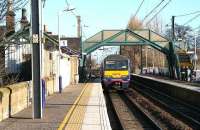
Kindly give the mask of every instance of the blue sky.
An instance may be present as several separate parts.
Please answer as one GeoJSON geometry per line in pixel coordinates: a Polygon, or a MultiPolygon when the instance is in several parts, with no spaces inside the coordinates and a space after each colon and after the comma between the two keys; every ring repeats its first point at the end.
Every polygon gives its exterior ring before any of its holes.
{"type": "MultiPolygon", "coordinates": [[[[138,7],[142,0],[68,0],[71,6],[76,7],[75,13],[81,16],[82,20],[82,24],[89,26],[83,29],[84,35],[88,37],[103,29],[122,29],[126,28],[126,26],[131,15],[133,15],[138,7]]],[[[200,10],[199,5],[200,7],[200,0],[172,0],[170,4],[160,13],[159,17],[162,21],[164,25],[170,23],[171,17],[173,15],[178,15],[200,10]]],[[[53,32],[53,33],[57,34],[57,15],[58,11],[64,9],[66,5],[65,0],[56,0],[58,1],[50,0],[46,0],[46,5],[44,9],[44,23],[48,26],[48,30],[53,32]]],[[[76,36],[76,20],[75,16],[68,12],[69,13],[62,13],[60,18],[61,34],[68,36],[76,36]]],[[[157,4],[162,0],[145,0],[144,4],[141,9],[137,16],[142,20],[146,14],[157,4]]],[[[176,22],[179,24],[184,24],[186,21],[195,16],[195,15],[180,18],[176,18],[176,22]]],[[[194,28],[200,25],[200,17],[189,24],[194,28]]],[[[165,0],[165,4],[168,0],[165,0]]]]}

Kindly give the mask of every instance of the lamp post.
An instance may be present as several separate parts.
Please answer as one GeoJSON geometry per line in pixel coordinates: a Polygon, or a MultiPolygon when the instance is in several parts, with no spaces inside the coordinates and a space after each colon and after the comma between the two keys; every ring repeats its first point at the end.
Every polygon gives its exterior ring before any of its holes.
{"type": "MultiPolygon", "coordinates": [[[[59,49],[59,53],[60,51],[60,16],[62,12],[69,12],[75,10],[75,8],[66,8],[66,9],[59,11],[58,12],[58,35],[59,49]]],[[[61,54],[61,53],[60,52],[60,54],[61,54]]]]}
{"type": "Polygon", "coordinates": [[[58,39],[59,53],[59,59],[58,57],[59,61],[59,65],[58,63],[59,67],[58,72],[59,78],[58,76],[59,81],[58,79],[59,83],[59,93],[63,92],[62,91],[62,77],[60,71],[61,67],[60,63],[61,57],[61,53],[60,38],[60,14],[63,12],[67,12],[72,11],[76,8],[69,8],[69,7],[63,10],[59,11],[58,12],[58,39]]]}

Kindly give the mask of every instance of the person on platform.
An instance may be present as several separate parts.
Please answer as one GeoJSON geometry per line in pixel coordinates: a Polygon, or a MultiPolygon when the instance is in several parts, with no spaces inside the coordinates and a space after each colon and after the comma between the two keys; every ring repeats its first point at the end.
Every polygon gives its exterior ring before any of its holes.
{"type": "Polygon", "coordinates": [[[185,67],[183,65],[181,68],[181,80],[185,80],[185,67]]]}

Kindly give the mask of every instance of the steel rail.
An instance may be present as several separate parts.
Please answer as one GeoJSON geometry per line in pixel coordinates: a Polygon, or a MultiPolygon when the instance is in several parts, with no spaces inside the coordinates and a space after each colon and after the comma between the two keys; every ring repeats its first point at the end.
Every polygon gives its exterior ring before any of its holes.
{"type": "MultiPolygon", "coordinates": [[[[148,124],[149,125],[144,127],[147,129],[150,130],[152,129],[153,130],[162,130],[162,128],[158,125],[156,121],[146,113],[144,109],[137,104],[133,102],[129,99],[124,92],[118,91],[117,94],[121,100],[125,103],[127,107],[131,112],[133,115],[134,116],[142,118],[143,119],[139,119],[146,122],[146,125],[148,124]],[[135,115],[135,113],[139,114],[140,115],[135,115]]],[[[128,127],[129,123],[124,123],[124,118],[119,116],[121,115],[120,114],[116,112],[114,112],[117,114],[119,121],[121,125],[124,130],[128,127]]],[[[111,100],[112,102],[112,98],[111,93],[108,93],[109,97],[111,100]]],[[[113,106],[114,110],[116,111],[116,109],[114,105],[113,106]]],[[[112,104],[114,104],[113,102],[112,104]]]]}
{"type": "Polygon", "coordinates": [[[158,92],[160,91],[154,89],[150,87],[149,87],[143,83],[140,83],[136,81],[134,81],[134,85],[136,85],[132,88],[134,89],[155,102],[159,104],[161,104],[159,105],[165,108],[163,109],[167,109],[167,111],[175,116],[187,124],[191,127],[195,129],[200,128],[200,109],[195,108],[197,107],[192,107],[192,106],[186,103],[174,98],[167,95],[162,92],[158,92]]]}

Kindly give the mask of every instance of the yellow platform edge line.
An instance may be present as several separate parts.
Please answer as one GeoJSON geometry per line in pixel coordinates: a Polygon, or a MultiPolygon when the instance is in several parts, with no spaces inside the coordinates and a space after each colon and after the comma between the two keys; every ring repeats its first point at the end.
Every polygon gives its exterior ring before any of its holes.
{"type": "Polygon", "coordinates": [[[59,126],[57,130],[63,130],[63,129],[69,120],[71,116],[72,115],[74,110],[75,110],[76,106],[77,105],[79,101],[86,89],[88,85],[88,84],[87,82],[80,94],[77,98],[74,103],[70,109],[67,113],[67,114],[62,122],[59,126]]]}

